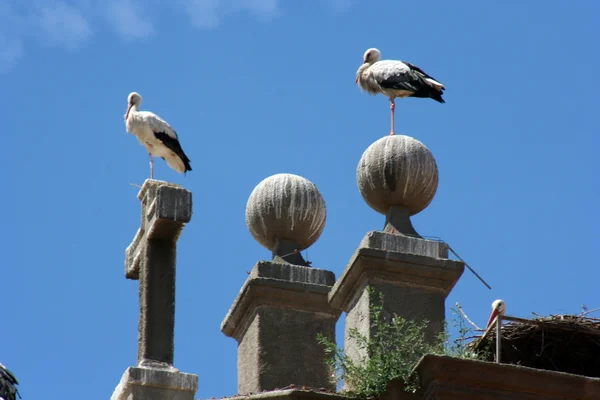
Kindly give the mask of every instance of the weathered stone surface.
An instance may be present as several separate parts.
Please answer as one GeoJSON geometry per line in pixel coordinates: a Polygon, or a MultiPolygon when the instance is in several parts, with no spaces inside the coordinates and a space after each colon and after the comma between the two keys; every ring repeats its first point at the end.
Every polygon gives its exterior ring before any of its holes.
{"type": "Polygon", "coordinates": [[[590,400],[600,399],[600,379],[513,365],[461,359],[439,356],[425,355],[415,368],[420,381],[421,389],[418,393],[418,398],[424,400],[444,399],[451,400],[478,400],[482,399],[497,400],[509,399],[514,400],[559,400],[567,399],[590,400]]]}
{"type": "Polygon", "coordinates": [[[300,245],[294,242],[289,240],[276,238],[274,246],[272,250],[273,262],[278,263],[287,263],[295,265],[305,266],[309,266],[309,264],[302,256],[300,250],[300,245]]]}
{"type": "MultiPolygon", "coordinates": [[[[420,388],[415,394],[403,391],[404,384],[398,380],[391,381],[386,387],[386,391],[379,396],[377,400],[507,400],[565,400],[569,399],[586,400],[600,399],[600,379],[505,364],[500,364],[471,360],[465,360],[449,357],[426,355],[417,364],[414,370],[418,377],[420,388]]],[[[339,393],[322,392],[315,390],[291,389],[279,390],[231,397],[227,399],[234,400],[344,400],[351,399],[339,393]]]]}
{"type": "Polygon", "coordinates": [[[133,241],[126,250],[125,271],[126,279],[138,279],[140,263],[143,256],[144,240],[156,239],[176,242],[185,224],[191,220],[192,212],[192,194],[180,186],[167,182],[147,179],[138,194],[142,206],[141,225],[136,234],[133,241]]]}
{"type": "Polygon", "coordinates": [[[347,267],[332,289],[329,295],[329,300],[333,307],[344,309],[348,306],[355,292],[362,287],[364,283],[372,280],[393,282],[398,285],[407,285],[439,290],[442,295],[447,296],[464,271],[464,264],[458,261],[377,249],[359,248],[352,257],[347,267]]]}
{"type": "Polygon", "coordinates": [[[427,339],[432,342],[442,329],[445,318],[445,299],[464,271],[464,264],[457,261],[397,251],[390,251],[389,249],[399,250],[408,249],[430,254],[444,254],[444,249],[433,242],[420,244],[415,242],[423,239],[408,238],[398,235],[369,232],[349,262],[348,266],[330,292],[329,301],[332,307],[342,309],[347,313],[345,332],[345,352],[355,360],[366,355],[349,336],[350,329],[355,328],[368,338],[372,334],[371,329],[370,300],[366,287],[370,286],[384,294],[384,310],[387,316],[394,314],[410,320],[428,320],[427,339]],[[369,245],[377,246],[369,249],[369,245]]]}
{"type": "Polygon", "coordinates": [[[351,398],[338,393],[334,393],[327,391],[321,391],[317,388],[313,389],[288,388],[290,389],[275,390],[266,392],[249,394],[250,395],[239,395],[226,398],[229,400],[306,400],[350,400],[351,398]]]}
{"type": "Polygon", "coordinates": [[[332,286],[335,282],[335,274],[332,272],[327,270],[312,268],[294,268],[293,266],[271,262],[259,261],[250,273],[250,278],[269,278],[286,281],[287,282],[297,282],[315,285],[324,285],[328,287],[332,286]]]}
{"type": "Polygon", "coordinates": [[[448,246],[446,243],[401,235],[378,231],[369,231],[360,243],[359,248],[384,250],[393,252],[419,255],[436,258],[444,259],[448,259],[448,246]]]}
{"type": "Polygon", "coordinates": [[[415,229],[410,218],[411,212],[407,207],[391,205],[386,212],[386,216],[385,225],[383,231],[387,233],[400,234],[408,235],[413,237],[422,238],[415,229]]]}
{"type": "Polygon", "coordinates": [[[117,387],[111,396],[111,400],[193,400],[198,387],[198,376],[191,374],[158,370],[147,368],[129,367],[126,371],[117,387]]]}
{"type": "Polygon", "coordinates": [[[291,384],[312,387],[336,388],[331,373],[326,365],[323,348],[317,341],[317,334],[321,333],[333,341],[335,340],[335,324],[341,312],[328,306],[327,296],[336,276],[330,271],[293,265],[261,261],[254,267],[222,324],[221,329],[225,335],[235,338],[238,342],[238,393],[243,394],[285,387],[291,384]]]}
{"type": "Polygon", "coordinates": [[[434,157],[426,146],[416,139],[401,135],[386,136],[373,143],[363,154],[359,162],[357,170],[357,182],[359,190],[367,204],[380,213],[385,214],[391,206],[403,206],[409,209],[411,215],[417,214],[428,206],[433,199],[437,190],[438,182],[438,170],[434,157]]]}
{"type": "Polygon", "coordinates": [[[278,174],[267,178],[257,185],[248,199],[246,210],[246,220],[249,231],[258,242],[269,250],[275,250],[277,238],[296,243],[296,248],[300,251],[310,247],[320,236],[324,228],[326,220],[326,209],[325,202],[316,186],[305,178],[291,174],[278,174]]]}
{"type": "Polygon", "coordinates": [[[191,193],[177,185],[161,181],[146,180],[138,195],[142,209],[141,225],[132,243],[126,250],[125,271],[126,278],[139,281],[140,316],[139,321],[138,354],[138,365],[172,370],[174,347],[175,286],[176,270],[176,243],[186,223],[190,221],[192,213],[192,200],[191,193]]]}

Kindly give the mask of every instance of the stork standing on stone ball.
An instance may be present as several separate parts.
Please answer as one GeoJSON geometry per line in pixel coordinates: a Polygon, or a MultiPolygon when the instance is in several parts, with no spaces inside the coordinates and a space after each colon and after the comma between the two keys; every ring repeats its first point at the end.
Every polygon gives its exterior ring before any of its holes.
{"type": "Polygon", "coordinates": [[[150,159],[150,178],[154,180],[154,163],[153,156],[157,156],[165,160],[170,167],[179,173],[185,173],[192,170],[189,159],[182,148],[175,130],[165,121],[155,114],[147,111],[138,111],[143,99],[140,94],[136,92],[131,92],[128,97],[128,107],[125,116],[126,131],[137,137],[140,143],[147,149],[150,159]]]}
{"type": "Polygon", "coordinates": [[[359,85],[360,89],[372,95],[382,93],[390,99],[391,121],[391,135],[395,135],[394,120],[395,98],[417,97],[422,98],[429,98],[445,104],[442,94],[445,89],[444,85],[439,82],[418,67],[405,61],[389,60],[381,60],[381,52],[375,48],[370,48],[364,54],[363,63],[358,69],[355,83],[359,85]]]}
{"type": "Polygon", "coordinates": [[[506,313],[506,306],[503,300],[499,299],[496,299],[492,304],[492,311],[489,318],[486,328],[486,329],[490,327],[490,326],[494,321],[497,317],[499,315],[505,315],[506,313]]]}
{"type": "Polygon", "coordinates": [[[7,400],[15,400],[17,394],[21,398],[17,388],[18,382],[14,375],[4,365],[0,363],[0,399],[7,400]]]}

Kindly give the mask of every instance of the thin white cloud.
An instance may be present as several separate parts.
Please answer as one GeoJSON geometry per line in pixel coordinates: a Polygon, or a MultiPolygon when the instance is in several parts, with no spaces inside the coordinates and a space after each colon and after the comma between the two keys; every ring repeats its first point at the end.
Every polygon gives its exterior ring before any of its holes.
{"type": "Polygon", "coordinates": [[[8,72],[16,63],[23,54],[23,46],[21,38],[24,28],[24,20],[13,8],[6,0],[0,0],[0,73],[8,72]]]}
{"type": "Polygon", "coordinates": [[[146,18],[141,9],[141,4],[133,0],[113,0],[108,5],[107,16],[116,31],[123,37],[128,40],[140,39],[154,34],[154,28],[151,22],[146,18]]]}
{"type": "Polygon", "coordinates": [[[279,0],[239,0],[239,3],[237,5],[238,9],[247,10],[251,12],[260,18],[271,18],[278,15],[279,9],[279,0]]]}
{"type": "Polygon", "coordinates": [[[331,6],[336,13],[340,14],[346,12],[351,6],[353,2],[353,0],[326,0],[330,2],[331,6]]]}
{"type": "Polygon", "coordinates": [[[219,25],[220,21],[219,12],[220,0],[184,0],[183,5],[184,9],[190,17],[192,24],[197,27],[204,28],[213,28],[219,25]]]}
{"type": "MultiPolygon", "coordinates": [[[[190,22],[197,27],[206,29],[218,27],[229,15],[237,13],[247,14],[260,21],[267,21],[280,15],[282,0],[25,0],[0,0],[0,74],[9,71],[26,52],[29,40],[42,40],[49,44],[74,50],[83,46],[95,33],[92,24],[104,19],[124,40],[136,40],[145,38],[155,33],[155,28],[147,12],[163,7],[169,6],[188,14],[190,22]]],[[[344,12],[356,0],[322,0],[336,12],[344,12]]]]}
{"type": "Polygon", "coordinates": [[[52,44],[61,45],[69,49],[76,49],[80,47],[92,36],[92,29],[87,19],[77,8],[73,7],[62,1],[39,3],[34,17],[34,21],[40,28],[44,34],[44,37],[52,44]]]}
{"type": "Polygon", "coordinates": [[[8,38],[3,35],[0,35],[0,73],[5,73],[11,70],[12,68],[20,58],[22,56],[23,50],[22,42],[18,39],[14,39],[8,38]]]}
{"type": "Polygon", "coordinates": [[[180,3],[189,16],[193,25],[200,28],[214,28],[218,26],[226,15],[234,12],[247,11],[251,13],[256,17],[262,20],[268,20],[278,15],[279,9],[279,0],[181,0],[180,3]]]}

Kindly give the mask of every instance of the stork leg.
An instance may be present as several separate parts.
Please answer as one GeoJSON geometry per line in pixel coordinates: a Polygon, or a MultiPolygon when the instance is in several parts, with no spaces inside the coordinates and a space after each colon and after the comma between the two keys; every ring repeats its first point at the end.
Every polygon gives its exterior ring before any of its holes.
{"type": "Polygon", "coordinates": [[[149,153],[150,163],[150,179],[154,179],[154,162],[153,157],[151,153],[149,153]]]}
{"type": "Polygon", "coordinates": [[[390,103],[391,117],[391,131],[390,135],[395,135],[395,99],[393,98],[390,99],[391,105],[390,103]]]}

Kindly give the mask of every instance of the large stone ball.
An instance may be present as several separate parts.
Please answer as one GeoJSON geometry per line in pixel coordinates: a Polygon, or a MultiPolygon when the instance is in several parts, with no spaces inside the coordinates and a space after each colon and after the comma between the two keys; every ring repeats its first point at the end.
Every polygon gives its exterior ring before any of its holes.
{"type": "Polygon", "coordinates": [[[384,215],[391,206],[403,206],[409,209],[411,215],[417,214],[428,206],[433,199],[438,187],[438,171],[435,159],[427,147],[419,141],[411,137],[400,135],[391,135],[379,139],[367,148],[360,159],[357,170],[357,182],[360,193],[367,204],[384,215]]]}
{"type": "Polygon", "coordinates": [[[246,208],[246,222],[251,234],[260,244],[273,251],[276,238],[292,241],[299,246],[298,250],[303,250],[311,246],[320,236],[324,228],[326,220],[326,208],[324,199],[315,185],[305,178],[291,174],[276,174],[265,179],[256,186],[249,197],[246,208]]]}

